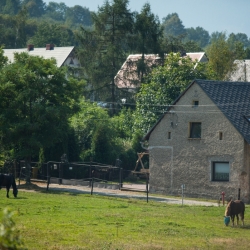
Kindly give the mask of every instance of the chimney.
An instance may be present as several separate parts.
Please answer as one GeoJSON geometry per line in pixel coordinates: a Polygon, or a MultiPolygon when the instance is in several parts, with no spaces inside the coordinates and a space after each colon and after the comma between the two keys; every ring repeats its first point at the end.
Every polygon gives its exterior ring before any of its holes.
{"type": "Polygon", "coordinates": [[[32,44],[28,44],[27,46],[27,50],[30,51],[34,50],[34,45],[32,44]]]}
{"type": "Polygon", "coordinates": [[[46,44],[46,50],[54,50],[54,44],[46,44]]]}

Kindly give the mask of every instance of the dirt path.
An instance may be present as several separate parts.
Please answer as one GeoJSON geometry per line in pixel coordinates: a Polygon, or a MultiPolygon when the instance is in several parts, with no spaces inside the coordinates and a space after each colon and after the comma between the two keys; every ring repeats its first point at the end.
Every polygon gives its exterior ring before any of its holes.
{"type": "MultiPolygon", "coordinates": [[[[139,192],[131,191],[122,191],[118,189],[115,190],[111,189],[94,187],[92,195],[100,195],[117,197],[122,198],[135,199],[139,199],[147,201],[147,193],[146,195],[145,185],[143,185],[138,187],[133,185],[133,188],[139,188],[139,192]],[[145,192],[141,192],[144,190],[145,192]]],[[[200,201],[185,199],[177,198],[173,197],[173,198],[166,197],[162,195],[156,195],[148,194],[148,201],[153,201],[184,205],[188,205],[211,206],[218,206],[218,203],[212,202],[200,201]]],[[[56,184],[49,184],[49,190],[59,191],[64,192],[80,193],[87,194],[91,194],[91,188],[86,186],[79,186],[56,184]]],[[[22,184],[18,187],[19,191],[39,191],[43,190],[47,188],[47,184],[38,182],[37,183],[33,183],[29,186],[22,184]]]]}

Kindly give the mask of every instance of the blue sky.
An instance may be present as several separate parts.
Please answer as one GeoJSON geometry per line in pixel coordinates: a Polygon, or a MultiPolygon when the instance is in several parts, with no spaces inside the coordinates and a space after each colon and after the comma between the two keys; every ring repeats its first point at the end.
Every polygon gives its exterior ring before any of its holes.
{"type": "MultiPolygon", "coordinates": [[[[208,31],[211,36],[211,32],[220,31],[227,32],[227,34],[234,33],[245,33],[250,39],[250,26],[248,21],[250,14],[250,0],[129,0],[129,10],[141,12],[140,11],[142,7],[146,2],[150,3],[152,12],[159,17],[160,21],[169,14],[176,12],[182,21],[185,28],[195,27],[199,26],[208,31]]],[[[71,7],[75,5],[79,5],[87,8],[92,11],[97,11],[98,6],[103,6],[104,0],[51,0],[59,3],[64,2],[67,6],[71,7]]],[[[44,0],[45,3],[49,3],[50,0],[44,0]]]]}

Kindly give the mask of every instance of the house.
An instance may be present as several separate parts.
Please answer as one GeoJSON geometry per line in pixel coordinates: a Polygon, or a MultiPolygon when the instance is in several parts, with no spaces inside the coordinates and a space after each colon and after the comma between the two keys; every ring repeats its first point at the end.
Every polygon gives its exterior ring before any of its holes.
{"type": "Polygon", "coordinates": [[[46,44],[46,46],[42,48],[35,48],[34,45],[29,44],[28,46],[27,44],[27,48],[13,49],[3,49],[4,53],[4,56],[7,56],[10,63],[14,61],[14,53],[17,53],[26,52],[30,55],[43,57],[44,59],[48,59],[52,58],[56,59],[56,62],[58,67],[67,66],[73,67],[75,68],[80,66],[80,63],[78,59],[75,54],[75,50],[74,46],[64,47],[56,47],[52,44],[46,44]]]}
{"type": "MultiPolygon", "coordinates": [[[[130,92],[135,92],[138,87],[140,87],[140,85],[142,78],[145,74],[144,75],[139,73],[138,69],[138,65],[140,61],[142,58],[142,54],[131,54],[133,55],[129,55],[119,71],[115,77],[115,83],[118,89],[121,89],[126,90],[130,92]]],[[[164,64],[163,59],[156,54],[145,54],[144,57],[146,68],[145,70],[146,74],[150,72],[153,67],[159,65],[164,64]]],[[[183,54],[183,56],[190,57],[193,61],[197,60],[197,62],[207,62],[208,60],[205,53],[203,52],[199,52],[195,53],[187,53],[183,54]]],[[[167,54],[165,54],[165,57],[167,57],[167,54]]]]}
{"type": "Polygon", "coordinates": [[[250,60],[235,60],[234,63],[235,67],[233,71],[233,72],[230,73],[229,78],[230,81],[237,81],[250,82],[250,60]]]}
{"type": "Polygon", "coordinates": [[[201,197],[214,199],[218,200],[221,196],[221,192],[225,192],[226,198],[232,197],[238,199],[238,193],[245,202],[250,202],[250,82],[227,82],[200,80],[194,80],[178,98],[173,103],[146,135],[143,137],[143,144],[148,143],[150,179],[149,181],[150,187],[150,192],[162,193],[172,195],[179,195],[184,184],[185,186],[184,194],[188,197],[201,197]]]}

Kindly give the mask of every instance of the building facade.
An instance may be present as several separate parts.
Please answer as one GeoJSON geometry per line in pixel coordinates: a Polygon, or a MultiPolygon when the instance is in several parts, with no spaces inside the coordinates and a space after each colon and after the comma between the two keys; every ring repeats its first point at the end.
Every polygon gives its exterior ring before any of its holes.
{"type": "Polygon", "coordinates": [[[240,190],[241,198],[246,202],[250,201],[250,104],[250,83],[205,81],[201,80],[196,80],[185,90],[162,117],[148,133],[144,138],[144,141],[148,141],[150,177],[150,192],[177,195],[181,194],[183,185],[185,185],[184,194],[189,197],[199,197],[210,198],[218,200],[221,196],[221,192],[225,192],[227,198],[231,197],[237,199],[240,190]]]}

